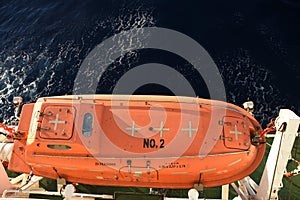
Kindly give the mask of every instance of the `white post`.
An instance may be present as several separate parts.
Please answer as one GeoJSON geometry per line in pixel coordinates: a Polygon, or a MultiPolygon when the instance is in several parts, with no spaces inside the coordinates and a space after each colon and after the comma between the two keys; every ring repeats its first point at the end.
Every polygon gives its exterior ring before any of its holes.
{"type": "Polygon", "coordinates": [[[288,159],[292,149],[294,142],[299,130],[300,118],[293,112],[287,109],[282,109],[279,114],[279,118],[275,122],[277,132],[276,133],[266,164],[255,198],[260,200],[271,199],[273,200],[278,199],[278,192],[282,187],[282,179],[287,165],[288,159]]]}
{"type": "Polygon", "coordinates": [[[229,184],[225,184],[227,185],[222,185],[222,200],[228,200],[229,198],[229,184]]]}
{"type": "Polygon", "coordinates": [[[189,200],[198,200],[199,194],[197,190],[193,188],[189,190],[188,193],[189,200]]]}

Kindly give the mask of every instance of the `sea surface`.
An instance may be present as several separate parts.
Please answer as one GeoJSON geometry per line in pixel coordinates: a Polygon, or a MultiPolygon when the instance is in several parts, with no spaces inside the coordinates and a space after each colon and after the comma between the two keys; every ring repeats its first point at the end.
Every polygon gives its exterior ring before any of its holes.
{"type": "MultiPolygon", "coordinates": [[[[0,121],[9,120],[13,110],[11,102],[14,96],[22,96],[25,103],[34,102],[38,97],[58,95],[72,94],[74,80],[83,60],[94,47],[106,39],[125,30],[147,27],[161,27],[171,29],[182,33],[196,40],[210,55],[221,73],[226,90],[226,101],[242,106],[243,101],[252,100],[256,104],[255,115],[264,126],[271,118],[276,116],[280,108],[289,108],[299,113],[300,97],[298,88],[300,77],[300,25],[300,11],[298,7],[294,7],[277,1],[250,1],[246,2],[232,1],[227,2],[213,1],[145,1],[112,1],[9,1],[1,0],[0,5],[0,117],[0,121]]],[[[187,63],[165,52],[154,51],[137,51],[127,55],[111,65],[104,74],[97,87],[97,93],[112,93],[114,87],[119,78],[127,71],[140,63],[153,62],[162,63],[181,70],[181,74],[190,82],[197,96],[206,98],[210,97],[205,86],[201,81],[201,76],[193,71],[187,63]]],[[[155,94],[172,95],[172,91],[165,87],[153,84],[140,87],[135,94],[155,94]]]]}
{"type": "MultiPolygon", "coordinates": [[[[226,91],[226,100],[237,105],[241,106],[244,101],[252,100],[255,104],[255,110],[254,114],[264,127],[272,117],[276,117],[281,108],[288,108],[300,115],[300,7],[296,4],[285,3],[275,0],[227,1],[214,0],[210,1],[150,0],[140,1],[125,0],[77,1],[32,1],[0,0],[0,122],[8,123],[13,120],[13,109],[12,100],[14,96],[22,96],[25,103],[34,102],[38,97],[72,94],[74,82],[81,64],[88,54],[99,44],[106,39],[123,31],[148,27],[161,27],[171,29],[183,33],[198,42],[208,52],[220,71],[226,91]]],[[[96,93],[103,94],[111,94],[118,80],[129,70],[140,64],[147,63],[162,63],[180,71],[193,87],[196,96],[210,98],[207,88],[200,75],[195,72],[189,63],[167,52],[154,50],[142,51],[128,53],[109,66],[99,81],[96,93]]],[[[134,94],[152,94],[173,95],[172,91],[164,86],[153,84],[140,87],[134,94]]]]}

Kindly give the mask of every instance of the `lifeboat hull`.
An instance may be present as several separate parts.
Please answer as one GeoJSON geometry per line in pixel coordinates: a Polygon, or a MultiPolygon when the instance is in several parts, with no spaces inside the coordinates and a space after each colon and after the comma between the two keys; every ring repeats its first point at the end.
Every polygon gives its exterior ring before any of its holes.
{"type": "Polygon", "coordinates": [[[64,178],[68,181],[96,185],[127,186],[162,188],[190,188],[197,184],[201,184],[205,187],[210,187],[227,184],[238,180],[252,173],[262,160],[265,150],[265,144],[252,144],[252,138],[260,133],[261,127],[251,114],[236,106],[225,102],[185,97],[148,96],[104,95],[84,95],[80,96],[49,97],[40,99],[34,104],[24,105],[18,130],[20,138],[15,144],[9,168],[14,171],[32,173],[40,176],[52,178],[64,178]]]}

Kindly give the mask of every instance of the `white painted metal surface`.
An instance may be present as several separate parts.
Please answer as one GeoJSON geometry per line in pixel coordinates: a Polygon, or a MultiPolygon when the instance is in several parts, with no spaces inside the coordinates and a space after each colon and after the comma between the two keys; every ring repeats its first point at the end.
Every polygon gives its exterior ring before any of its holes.
{"type": "Polygon", "coordinates": [[[272,145],[269,155],[255,198],[260,200],[271,199],[278,199],[278,192],[282,187],[282,180],[288,161],[289,156],[293,147],[294,142],[299,130],[300,119],[295,113],[291,111],[286,109],[281,109],[279,115],[279,116],[275,123],[277,132],[272,145]]]}
{"type": "Polygon", "coordinates": [[[6,143],[2,142],[4,143],[0,143],[0,160],[2,161],[6,161],[7,163],[10,159],[12,154],[12,150],[14,145],[14,143],[6,143]]]}

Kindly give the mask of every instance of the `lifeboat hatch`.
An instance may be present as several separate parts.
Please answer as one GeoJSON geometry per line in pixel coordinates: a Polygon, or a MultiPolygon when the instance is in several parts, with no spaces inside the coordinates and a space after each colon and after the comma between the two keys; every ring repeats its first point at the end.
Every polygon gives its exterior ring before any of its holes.
{"type": "Polygon", "coordinates": [[[73,130],[74,122],[76,111],[74,107],[70,106],[46,106],[42,113],[41,114],[42,120],[38,128],[39,135],[41,138],[48,139],[58,139],[67,140],[71,138],[73,134],[73,130]]]}
{"type": "Polygon", "coordinates": [[[235,117],[229,117],[225,116],[223,122],[223,135],[220,139],[224,140],[224,143],[225,147],[232,149],[241,149],[245,150],[249,149],[250,145],[250,132],[249,128],[247,124],[243,119],[235,117]]]}

